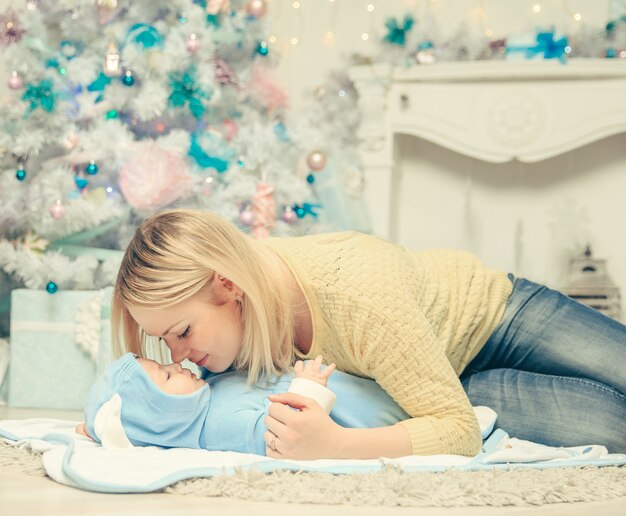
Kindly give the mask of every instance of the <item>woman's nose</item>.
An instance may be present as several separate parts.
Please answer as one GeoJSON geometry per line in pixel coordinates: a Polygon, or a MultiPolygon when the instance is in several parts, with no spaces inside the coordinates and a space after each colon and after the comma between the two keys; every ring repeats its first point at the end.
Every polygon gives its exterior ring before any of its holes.
{"type": "Polygon", "coordinates": [[[178,363],[182,361],[189,356],[190,350],[188,346],[183,343],[173,343],[165,342],[170,350],[171,354],[172,361],[178,363]]]}

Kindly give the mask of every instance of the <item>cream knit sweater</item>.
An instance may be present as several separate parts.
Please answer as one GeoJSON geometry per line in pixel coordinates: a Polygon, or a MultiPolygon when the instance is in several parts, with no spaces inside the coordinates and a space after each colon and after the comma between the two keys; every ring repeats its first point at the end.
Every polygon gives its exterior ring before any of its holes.
{"type": "Polygon", "coordinates": [[[326,363],[335,362],[339,370],[376,380],[412,418],[401,423],[411,435],[413,455],[452,454],[475,455],[481,447],[481,436],[473,411],[460,383],[458,376],[486,342],[502,317],[512,286],[505,273],[488,269],[475,257],[467,252],[450,250],[414,252],[369,235],[348,232],[289,238],[274,238],[266,240],[291,269],[304,292],[312,315],[313,339],[307,358],[322,354],[326,363]]]}

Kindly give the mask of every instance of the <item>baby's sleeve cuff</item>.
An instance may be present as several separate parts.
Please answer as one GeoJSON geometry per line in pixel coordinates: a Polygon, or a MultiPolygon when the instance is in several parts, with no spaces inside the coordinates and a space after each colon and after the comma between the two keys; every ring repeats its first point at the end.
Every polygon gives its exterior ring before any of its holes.
{"type": "Polygon", "coordinates": [[[331,411],[336,401],[336,395],[328,388],[306,378],[294,378],[291,382],[288,391],[294,393],[311,398],[317,402],[328,415],[331,411]]]}

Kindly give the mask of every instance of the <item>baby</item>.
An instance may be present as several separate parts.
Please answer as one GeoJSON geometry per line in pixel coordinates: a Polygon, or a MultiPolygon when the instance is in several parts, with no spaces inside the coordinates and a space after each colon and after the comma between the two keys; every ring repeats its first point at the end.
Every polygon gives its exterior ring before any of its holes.
{"type": "Polygon", "coordinates": [[[85,410],[85,425],[77,430],[99,442],[107,440],[115,442],[119,446],[145,446],[180,447],[249,453],[266,455],[264,419],[269,406],[268,395],[289,391],[313,398],[327,411],[335,422],[344,427],[371,428],[391,425],[409,417],[376,382],[334,370],[334,364],[324,368],[321,355],[308,363],[297,362],[293,373],[285,374],[270,382],[248,385],[246,372],[228,372],[203,380],[177,363],[165,365],[127,353],[113,363],[91,388],[85,410]]]}

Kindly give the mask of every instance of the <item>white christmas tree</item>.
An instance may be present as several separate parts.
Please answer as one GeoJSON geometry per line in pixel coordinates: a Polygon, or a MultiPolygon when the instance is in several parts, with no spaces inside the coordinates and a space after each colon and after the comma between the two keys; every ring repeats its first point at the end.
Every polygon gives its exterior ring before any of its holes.
{"type": "MultiPolygon", "coordinates": [[[[266,0],[64,0],[49,2],[8,0],[0,10],[0,49],[8,87],[0,93],[0,297],[6,305],[10,289],[22,286],[49,290],[95,288],[112,283],[122,250],[140,221],[156,211],[167,207],[193,207],[217,212],[260,237],[275,234],[300,234],[336,228],[316,193],[315,178],[327,168],[328,152],[341,152],[339,139],[319,134],[345,122],[319,123],[323,115],[299,118],[288,115],[287,96],[271,72],[275,57],[265,38],[266,0]]],[[[349,180],[332,187],[347,187],[357,199],[360,195],[360,175],[341,162],[349,180]]]]}

